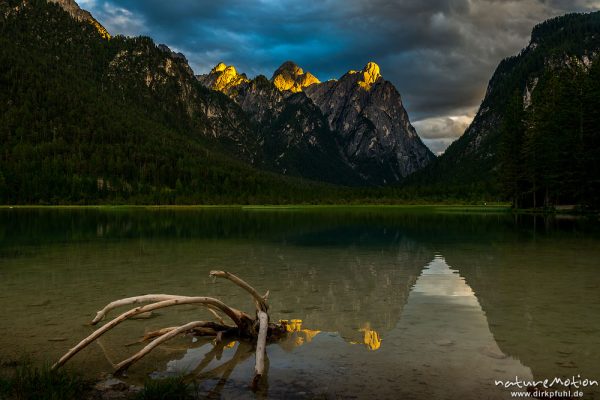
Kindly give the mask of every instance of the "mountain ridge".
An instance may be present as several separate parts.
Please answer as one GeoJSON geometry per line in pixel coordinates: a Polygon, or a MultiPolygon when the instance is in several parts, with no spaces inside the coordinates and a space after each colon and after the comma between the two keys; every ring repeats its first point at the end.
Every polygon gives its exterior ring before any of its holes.
{"type": "Polygon", "coordinates": [[[200,82],[211,89],[223,92],[239,104],[247,111],[258,112],[261,118],[268,113],[276,115],[291,94],[303,94],[318,107],[337,143],[338,152],[344,163],[358,174],[364,181],[382,185],[400,182],[409,175],[431,162],[435,157],[419,138],[403,106],[400,95],[393,85],[382,77],[379,66],[371,61],[360,71],[350,70],[339,79],[320,82],[311,72],[306,72],[292,61],[286,61],[274,72],[270,81],[257,76],[265,89],[271,83],[280,94],[271,89],[270,99],[262,99],[268,103],[261,105],[259,99],[250,100],[243,95],[248,92],[247,87],[253,85],[254,80],[248,80],[245,74],[239,75],[233,66],[222,68],[226,64],[220,63],[207,74],[197,76],[200,82]],[[223,81],[227,81],[226,86],[219,83],[223,81]]]}
{"type": "Polygon", "coordinates": [[[111,36],[104,26],[101,25],[88,11],[81,9],[77,2],[74,0],[48,0],[48,1],[59,5],[75,19],[79,21],[84,21],[89,23],[95,27],[100,35],[105,39],[110,39],[111,36]]]}

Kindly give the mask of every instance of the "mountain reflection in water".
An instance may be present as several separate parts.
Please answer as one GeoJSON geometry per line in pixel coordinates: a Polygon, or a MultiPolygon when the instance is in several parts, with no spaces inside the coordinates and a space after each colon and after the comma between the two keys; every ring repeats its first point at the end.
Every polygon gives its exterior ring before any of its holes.
{"type": "MultiPolygon", "coordinates": [[[[139,384],[151,373],[157,377],[185,372],[198,379],[201,394],[219,393],[225,398],[365,397],[420,399],[506,399],[510,394],[494,386],[494,380],[521,378],[542,379],[580,374],[591,379],[600,379],[600,281],[598,267],[600,248],[597,229],[581,220],[487,213],[483,214],[378,208],[327,210],[124,210],[0,210],[0,320],[11,322],[0,324],[0,360],[13,360],[24,354],[41,361],[53,361],[91,330],[86,324],[98,309],[116,298],[151,293],[216,296],[233,307],[249,310],[252,306],[246,294],[227,282],[211,283],[207,273],[213,269],[231,270],[260,290],[270,290],[271,319],[289,321],[288,340],[269,345],[266,384],[256,395],[247,389],[255,366],[252,344],[232,342],[215,345],[205,339],[176,338],[157,349],[129,370],[128,382],[139,384]]],[[[211,316],[194,306],[156,312],[150,319],[126,322],[69,361],[92,378],[111,370],[112,364],[137,351],[140,345],[126,346],[149,331],[211,316]]],[[[585,399],[600,399],[596,389],[586,391],[585,399]]]]}
{"type": "MultiPolygon", "coordinates": [[[[288,321],[289,335],[285,340],[268,346],[267,351],[270,361],[269,382],[285,381],[286,365],[294,365],[296,375],[310,377],[310,386],[302,386],[308,382],[296,382],[294,392],[289,392],[278,385],[272,385],[271,395],[293,396],[297,390],[303,393],[319,393],[334,396],[345,396],[357,392],[376,392],[379,398],[393,398],[398,395],[417,398],[506,399],[507,391],[494,385],[494,380],[512,380],[516,376],[529,380],[533,378],[531,371],[518,360],[503,353],[498,346],[489,328],[486,317],[473,291],[459,274],[448,266],[442,257],[436,257],[423,270],[411,289],[396,326],[382,337],[365,322],[365,328],[358,330],[365,335],[360,342],[343,338],[333,324],[328,332],[303,329],[301,319],[288,321]],[[381,350],[377,357],[371,357],[364,350],[356,349],[348,352],[348,344],[363,344],[365,350],[381,350]],[[360,379],[354,380],[343,379],[349,374],[360,379]],[[392,370],[392,377],[380,372],[392,370]]],[[[155,376],[195,374],[203,378],[202,388],[215,392],[210,384],[223,379],[222,375],[197,370],[199,365],[214,367],[202,361],[220,345],[207,344],[200,348],[188,350],[183,358],[169,362],[166,371],[155,376]]],[[[252,348],[246,344],[237,344],[236,349],[230,349],[224,364],[240,364],[240,372],[234,376],[229,368],[227,378],[235,382],[231,387],[239,387],[252,368],[253,359],[239,354],[251,354],[252,348]]]]}

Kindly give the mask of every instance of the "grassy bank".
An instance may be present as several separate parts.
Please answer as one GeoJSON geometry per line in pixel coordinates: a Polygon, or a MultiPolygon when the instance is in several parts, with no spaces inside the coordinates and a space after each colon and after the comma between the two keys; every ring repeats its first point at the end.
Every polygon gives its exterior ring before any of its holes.
{"type": "Polygon", "coordinates": [[[5,400],[27,400],[31,399],[46,400],[76,400],[88,398],[92,388],[92,382],[83,378],[81,375],[67,370],[51,371],[49,366],[35,366],[28,362],[6,362],[2,364],[2,372],[0,375],[0,399],[5,400]]]}
{"type": "Polygon", "coordinates": [[[111,399],[138,400],[194,400],[197,392],[195,385],[187,382],[181,377],[154,380],[148,379],[142,387],[130,386],[121,381],[112,379],[96,382],[85,378],[79,373],[66,369],[52,371],[48,365],[37,366],[27,361],[17,362],[1,362],[0,375],[0,400],[73,400],[110,398],[111,399]]]}

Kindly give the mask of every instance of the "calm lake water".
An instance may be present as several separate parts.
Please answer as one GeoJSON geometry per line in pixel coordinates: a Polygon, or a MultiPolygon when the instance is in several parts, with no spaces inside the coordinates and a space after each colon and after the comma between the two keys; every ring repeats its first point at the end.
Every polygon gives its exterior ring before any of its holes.
{"type": "MultiPolygon", "coordinates": [[[[29,209],[0,209],[0,361],[7,362],[28,355],[35,360],[52,362],[93,330],[87,324],[99,309],[114,299],[149,293],[216,296],[230,305],[252,312],[250,297],[227,281],[213,282],[207,275],[212,268],[232,271],[261,291],[270,290],[271,319],[294,319],[297,330],[286,341],[268,346],[268,374],[266,383],[256,395],[247,388],[253,374],[254,354],[250,344],[233,342],[214,350],[212,342],[183,337],[168,342],[132,367],[126,380],[137,384],[146,378],[185,374],[197,375],[200,393],[225,398],[381,398],[426,399],[510,399],[510,390],[495,386],[495,380],[577,377],[600,380],[600,236],[597,222],[569,217],[546,218],[504,213],[465,213],[448,209],[416,208],[344,208],[280,209],[249,208],[243,209],[29,209]]],[[[149,331],[211,316],[197,307],[163,309],[150,318],[124,323],[73,358],[67,365],[97,378],[141,347],[134,342],[149,331]]],[[[598,386],[582,389],[585,398],[600,399],[598,386]]]]}

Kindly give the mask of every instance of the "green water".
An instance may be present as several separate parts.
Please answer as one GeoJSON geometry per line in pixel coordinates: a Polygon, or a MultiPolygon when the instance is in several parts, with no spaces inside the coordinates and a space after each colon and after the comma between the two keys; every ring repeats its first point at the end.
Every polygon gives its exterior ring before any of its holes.
{"type": "MultiPolygon", "coordinates": [[[[267,346],[268,374],[258,394],[247,389],[253,373],[254,356],[251,346],[234,342],[215,358],[212,343],[183,336],[169,342],[130,368],[127,380],[139,384],[146,376],[157,377],[186,373],[197,376],[200,393],[229,398],[326,398],[509,399],[511,391],[494,386],[494,380],[537,379],[572,376],[600,380],[600,236],[597,222],[569,217],[514,216],[509,213],[467,213],[427,208],[329,208],[321,209],[117,209],[0,209],[0,361],[11,361],[25,354],[39,362],[54,361],[92,330],[87,324],[99,309],[116,298],[152,293],[215,296],[236,307],[252,311],[248,296],[228,282],[214,282],[207,276],[211,269],[225,269],[240,275],[260,291],[270,290],[271,318],[302,320],[302,327],[285,341],[267,346]]],[[[211,317],[201,309],[186,307],[161,310],[150,318],[124,323],[73,358],[68,364],[91,377],[99,377],[141,347],[138,343],[127,347],[148,331],[211,317]]],[[[598,387],[583,388],[584,398],[600,398],[598,387]]]]}

